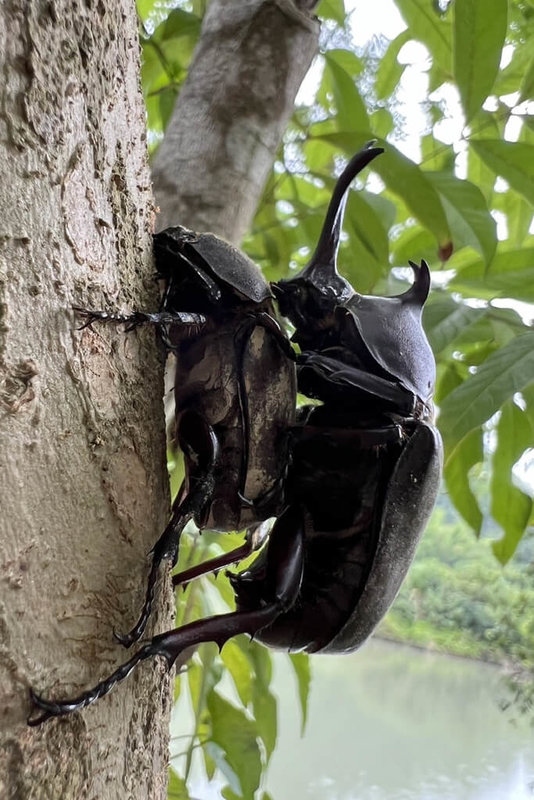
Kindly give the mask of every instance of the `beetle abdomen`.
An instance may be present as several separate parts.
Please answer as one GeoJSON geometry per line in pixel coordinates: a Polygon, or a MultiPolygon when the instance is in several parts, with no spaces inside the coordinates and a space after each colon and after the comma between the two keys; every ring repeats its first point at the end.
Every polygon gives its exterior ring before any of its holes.
{"type": "MultiPolygon", "coordinates": [[[[332,434],[318,429],[315,445],[312,438],[296,446],[295,484],[291,489],[309,511],[310,517],[305,527],[306,543],[303,579],[297,601],[269,627],[259,632],[256,638],[267,645],[296,651],[342,653],[357,649],[368,638],[391,604],[410,565],[418,542],[433,504],[439,483],[440,461],[440,445],[434,429],[422,423],[396,439],[392,428],[384,428],[384,434],[391,442],[372,448],[359,449],[349,444],[327,439],[332,434]],[[320,479],[308,477],[312,469],[319,470],[320,479]]],[[[269,586],[262,586],[263,553],[251,567],[244,582],[234,581],[238,606],[242,610],[258,600],[258,593],[268,596],[269,586]]]]}

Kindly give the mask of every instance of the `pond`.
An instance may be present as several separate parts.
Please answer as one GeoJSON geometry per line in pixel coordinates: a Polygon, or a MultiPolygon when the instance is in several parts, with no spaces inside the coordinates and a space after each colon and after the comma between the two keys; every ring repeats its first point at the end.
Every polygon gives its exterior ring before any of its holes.
{"type": "MultiPolygon", "coordinates": [[[[498,702],[504,695],[499,670],[489,665],[372,639],[361,651],[349,656],[317,656],[312,658],[312,680],[308,721],[304,737],[300,735],[300,714],[295,677],[287,659],[275,654],[274,691],[278,697],[278,741],[263,788],[276,800],[534,800],[534,731],[523,718],[512,722],[512,714],[500,711],[498,702]]],[[[220,800],[220,785],[196,779],[191,796],[205,800],[220,800]]],[[[174,735],[188,731],[184,712],[175,715],[174,735]]]]}
{"type": "Polygon", "coordinates": [[[498,701],[503,695],[498,670],[488,665],[374,640],[355,655],[340,657],[314,657],[309,717],[305,738],[301,739],[295,705],[292,675],[284,664],[278,663],[276,687],[279,698],[279,740],[265,785],[275,800],[403,800],[525,800],[534,798],[534,731],[523,719],[512,725],[511,716],[499,710],[498,701]]]}

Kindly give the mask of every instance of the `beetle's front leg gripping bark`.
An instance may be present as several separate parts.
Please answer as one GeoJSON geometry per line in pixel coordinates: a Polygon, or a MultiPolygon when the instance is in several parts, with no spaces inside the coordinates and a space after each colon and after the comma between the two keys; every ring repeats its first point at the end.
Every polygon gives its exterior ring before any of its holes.
{"type": "Polygon", "coordinates": [[[96,322],[124,324],[127,332],[145,324],[151,324],[156,327],[164,342],[169,345],[167,331],[168,327],[172,325],[182,326],[185,331],[189,330],[196,335],[206,323],[206,318],[203,314],[193,313],[182,311],[149,313],[137,311],[126,315],[99,310],[89,310],[73,305],[73,310],[79,315],[86,318],[84,324],[80,326],[79,330],[83,330],[96,322]]]}
{"type": "Polygon", "coordinates": [[[155,637],[111,675],[91,689],[72,699],[58,702],[45,700],[31,689],[31,699],[34,706],[44,712],[39,716],[27,719],[30,726],[36,726],[53,717],[62,716],[86,707],[111,691],[115,685],[127,677],[138,664],[145,660],[159,656],[164,658],[170,668],[185,649],[207,642],[214,642],[221,648],[231,637],[244,633],[252,635],[273,622],[282,613],[294,603],[302,580],[304,554],[303,529],[302,525],[293,526],[293,513],[287,513],[275,524],[268,552],[267,580],[270,598],[259,607],[250,610],[233,612],[196,621],[155,637]],[[284,516],[289,524],[284,525],[284,516]]]}

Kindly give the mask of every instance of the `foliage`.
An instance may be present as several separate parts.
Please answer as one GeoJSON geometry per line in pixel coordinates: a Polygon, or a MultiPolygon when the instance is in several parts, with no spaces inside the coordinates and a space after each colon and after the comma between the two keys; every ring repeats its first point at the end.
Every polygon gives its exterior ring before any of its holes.
{"type": "MultiPolygon", "coordinates": [[[[425,312],[425,325],[438,362],[436,398],[440,411],[438,422],[445,442],[445,480],[450,497],[460,515],[477,535],[490,525],[498,525],[501,534],[493,542],[493,552],[503,564],[511,558],[532,519],[532,490],[525,470],[534,436],[534,332],[528,318],[534,298],[534,237],[532,232],[534,193],[534,57],[529,43],[534,31],[534,0],[493,0],[490,14],[486,0],[392,0],[403,21],[391,42],[381,35],[361,47],[354,46],[348,0],[322,0],[317,11],[322,20],[321,51],[314,66],[315,85],[295,111],[244,247],[272,279],[304,265],[317,239],[335,178],[346,159],[371,138],[386,148],[350,196],[340,262],[343,271],[360,292],[396,292],[406,287],[406,260],[427,258],[433,271],[434,290],[425,312]],[[403,117],[415,81],[422,85],[418,114],[423,119],[416,127],[403,117]],[[485,504],[473,478],[483,463],[490,472],[489,501],[485,504]],[[423,49],[426,61],[419,71],[409,64],[423,49]]],[[[235,705],[216,690],[221,678],[212,652],[199,655],[207,669],[200,686],[195,687],[195,666],[188,675],[190,694],[197,701],[195,742],[210,742],[202,750],[208,777],[218,767],[227,778],[226,797],[253,797],[259,769],[267,764],[276,729],[270,700],[260,709],[255,699],[261,685],[268,695],[268,673],[239,673],[239,666],[263,657],[238,640],[232,647],[236,662],[224,655],[235,685],[235,705]],[[222,708],[252,741],[250,771],[237,761],[235,745],[215,722],[222,708]]],[[[163,134],[198,38],[206,1],[193,0],[164,5],[153,0],[137,0],[142,23],[143,78],[151,146],[155,148],[163,134]]],[[[448,602],[441,632],[456,635],[459,625],[474,633],[465,639],[466,652],[482,646],[487,630],[499,630],[493,645],[502,649],[519,647],[512,615],[524,608],[529,588],[491,591],[486,576],[499,568],[477,549],[472,576],[489,587],[481,603],[455,606],[436,579],[452,580],[445,547],[443,564],[416,568],[410,581],[433,581],[436,605],[448,602]]],[[[304,710],[307,687],[304,663],[298,661],[304,710]]],[[[408,607],[409,583],[399,602],[408,607]]],[[[416,620],[422,637],[425,620],[416,620]]],[[[453,534],[446,544],[455,550],[453,534]]]]}
{"type": "MultiPolygon", "coordinates": [[[[534,694],[534,591],[533,580],[534,535],[530,534],[521,543],[513,559],[504,569],[496,562],[491,549],[491,537],[475,542],[467,526],[453,514],[447,497],[443,495],[428,527],[411,570],[391,610],[379,628],[379,635],[448,653],[500,663],[505,666],[513,698],[532,714],[534,694]]],[[[477,480],[482,494],[487,483],[480,474],[477,480]]]]}
{"type": "MultiPolygon", "coordinates": [[[[191,704],[194,727],[183,737],[189,741],[184,750],[182,736],[178,748],[171,741],[171,758],[172,772],[170,797],[187,798],[187,783],[190,778],[195,750],[200,749],[202,770],[210,781],[217,772],[228,782],[222,796],[231,800],[235,797],[253,798],[267,767],[276,743],[277,733],[277,711],[276,700],[270,688],[272,679],[272,662],[269,650],[242,635],[227,642],[218,658],[216,645],[201,646],[176,680],[175,698],[181,715],[186,704],[191,704]]],[[[233,609],[233,593],[227,581],[219,578],[216,584],[219,594],[210,591],[213,587],[209,578],[202,578],[186,593],[179,593],[177,624],[184,624],[194,618],[233,609]]],[[[186,568],[194,562],[201,562],[222,552],[236,548],[242,542],[238,536],[229,534],[223,537],[204,533],[200,547],[198,534],[185,540],[181,548],[179,569],[186,568]]],[[[296,679],[301,704],[303,729],[305,725],[310,678],[307,657],[298,654],[290,657],[296,679]]]]}

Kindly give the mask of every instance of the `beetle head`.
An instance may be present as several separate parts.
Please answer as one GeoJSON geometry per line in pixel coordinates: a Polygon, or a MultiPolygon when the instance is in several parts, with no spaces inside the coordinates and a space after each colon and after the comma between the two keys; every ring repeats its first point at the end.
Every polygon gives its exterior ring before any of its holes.
{"type": "Polygon", "coordinates": [[[371,141],[352,158],[337,181],[329,206],[317,247],[309,263],[296,277],[273,284],[273,290],[278,300],[281,313],[289,319],[296,327],[295,340],[301,344],[321,331],[328,330],[334,323],[334,315],[336,307],[350,299],[354,292],[352,285],[337,272],[337,256],[344,213],[350,183],[359,172],[378,155],[383,152],[383,148],[373,147],[371,141]]]}

